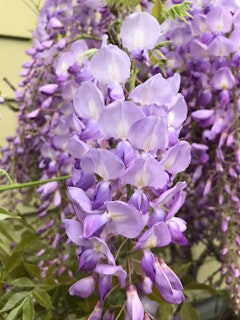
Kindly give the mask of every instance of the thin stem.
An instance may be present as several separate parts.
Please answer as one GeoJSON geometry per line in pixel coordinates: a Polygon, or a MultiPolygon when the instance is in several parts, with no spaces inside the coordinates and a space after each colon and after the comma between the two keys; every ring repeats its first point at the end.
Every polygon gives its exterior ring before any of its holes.
{"type": "Polygon", "coordinates": [[[16,89],[12,83],[5,77],[4,76],[3,80],[15,93],[16,89]]]}
{"type": "Polygon", "coordinates": [[[127,258],[128,264],[128,272],[129,284],[132,284],[131,271],[131,262],[129,257],[127,258]]]}
{"type": "Polygon", "coordinates": [[[118,287],[120,286],[118,284],[114,286],[107,294],[104,299],[105,299],[118,287]]]}
{"type": "Polygon", "coordinates": [[[117,260],[118,257],[121,250],[124,245],[128,240],[127,238],[121,243],[120,247],[119,247],[117,252],[115,256],[115,260],[117,260]]]}
{"type": "Polygon", "coordinates": [[[117,316],[115,320],[117,320],[121,317],[120,316],[124,309],[126,305],[126,302],[125,302],[120,310],[118,315],[117,316]]]}
{"type": "Polygon", "coordinates": [[[5,170],[1,169],[0,170],[0,176],[3,175],[4,175],[12,185],[13,181],[10,176],[5,170]]]}
{"type": "Polygon", "coordinates": [[[131,92],[135,87],[137,76],[136,64],[134,60],[132,63],[131,78],[130,77],[129,91],[131,92]]]}
{"type": "Polygon", "coordinates": [[[0,191],[5,191],[10,190],[23,188],[28,187],[30,187],[43,184],[50,182],[66,180],[66,179],[70,178],[70,175],[64,175],[66,176],[62,176],[50,179],[45,180],[33,181],[25,183],[18,183],[12,184],[5,186],[0,186],[0,191]]]}
{"type": "Polygon", "coordinates": [[[37,10],[36,12],[35,10],[26,0],[22,0],[27,7],[35,14],[38,14],[37,10]]]}

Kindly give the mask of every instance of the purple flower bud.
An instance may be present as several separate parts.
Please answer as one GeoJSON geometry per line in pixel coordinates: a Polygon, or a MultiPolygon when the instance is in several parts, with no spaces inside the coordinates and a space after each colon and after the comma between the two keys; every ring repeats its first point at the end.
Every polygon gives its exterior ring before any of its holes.
{"type": "Polygon", "coordinates": [[[157,288],[159,291],[162,297],[166,302],[174,304],[178,304],[182,303],[185,298],[182,292],[183,287],[180,280],[179,279],[176,275],[167,265],[164,261],[163,259],[155,257],[154,263],[155,273],[156,271],[155,279],[154,283],[157,288]]]}
{"type": "Polygon", "coordinates": [[[96,252],[91,249],[86,249],[86,250],[82,252],[79,256],[79,271],[93,271],[97,264],[98,260],[98,256],[96,252]]]}
{"type": "Polygon", "coordinates": [[[98,289],[100,297],[100,300],[102,303],[105,297],[111,289],[112,287],[112,277],[107,275],[108,276],[100,276],[98,282],[98,289]]]}
{"type": "Polygon", "coordinates": [[[149,294],[152,293],[152,282],[150,278],[144,275],[142,275],[139,282],[138,283],[138,289],[145,294],[149,294]]]}
{"type": "Polygon", "coordinates": [[[47,95],[52,95],[56,92],[58,88],[58,84],[48,84],[41,86],[39,89],[40,92],[47,95]]]}
{"type": "Polygon", "coordinates": [[[131,320],[143,320],[144,318],[144,309],[141,300],[140,300],[135,286],[134,285],[130,285],[127,290],[127,308],[128,314],[131,320]]]}
{"type": "Polygon", "coordinates": [[[87,277],[82,279],[73,284],[69,289],[69,294],[71,295],[75,295],[85,298],[89,297],[94,291],[95,287],[95,280],[93,276],[89,276],[87,277]]]}
{"type": "Polygon", "coordinates": [[[103,320],[114,320],[114,310],[110,309],[109,309],[104,313],[103,318],[103,320]]]}
{"type": "Polygon", "coordinates": [[[140,190],[136,190],[129,200],[128,203],[133,205],[140,211],[144,214],[146,214],[148,210],[148,206],[149,202],[147,196],[140,190]]]}
{"type": "Polygon", "coordinates": [[[52,17],[49,22],[48,24],[48,28],[53,29],[61,29],[65,26],[61,23],[61,21],[55,17],[52,17]]]}
{"type": "Polygon", "coordinates": [[[141,260],[140,265],[143,272],[154,282],[155,276],[154,261],[154,257],[150,250],[144,250],[144,254],[142,259],[141,260]]]}
{"type": "Polygon", "coordinates": [[[95,210],[104,210],[105,208],[105,203],[106,201],[110,201],[112,200],[112,196],[110,186],[108,182],[100,182],[96,187],[94,191],[92,202],[92,209],[95,210]]]}
{"type": "Polygon", "coordinates": [[[121,141],[117,146],[116,150],[115,148],[115,153],[123,162],[126,168],[131,167],[135,159],[135,152],[131,144],[127,141],[121,141]]]}
{"type": "Polygon", "coordinates": [[[102,314],[103,308],[100,302],[98,302],[94,308],[93,312],[91,314],[88,319],[89,320],[101,320],[102,318],[102,314]]]}

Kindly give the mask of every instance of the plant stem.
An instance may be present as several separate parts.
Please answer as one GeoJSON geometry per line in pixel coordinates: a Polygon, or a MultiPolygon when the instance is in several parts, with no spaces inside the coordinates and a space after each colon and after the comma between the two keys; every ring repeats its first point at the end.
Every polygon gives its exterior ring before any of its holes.
{"type": "Polygon", "coordinates": [[[66,176],[62,176],[50,179],[34,181],[29,182],[25,183],[16,183],[8,185],[2,186],[0,186],[0,191],[5,191],[9,190],[18,189],[22,188],[35,186],[43,184],[50,182],[66,180],[66,179],[70,178],[70,175],[64,175],[66,176]]]}

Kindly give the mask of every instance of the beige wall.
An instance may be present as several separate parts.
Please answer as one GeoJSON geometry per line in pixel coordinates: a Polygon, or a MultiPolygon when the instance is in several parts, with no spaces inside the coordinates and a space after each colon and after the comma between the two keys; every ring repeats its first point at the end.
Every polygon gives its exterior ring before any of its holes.
{"type": "MultiPolygon", "coordinates": [[[[21,69],[21,64],[29,59],[28,58],[25,53],[26,49],[31,47],[31,34],[35,27],[37,14],[30,9],[34,7],[33,2],[37,5],[43,3],[43,0],[0,0],[0,92],[2,97],[14,99],[14,92],[6,83],[3,79],[5,76],[15,88],[21,80],[19,76],[21,69]]],[[[5,137],[14,134],[17,122],[16,119],[16,114],[10,110],[6,105],[0,105],[0,113],[1,117],[0,122],[0,145],[5,145],[5,137]]]]}

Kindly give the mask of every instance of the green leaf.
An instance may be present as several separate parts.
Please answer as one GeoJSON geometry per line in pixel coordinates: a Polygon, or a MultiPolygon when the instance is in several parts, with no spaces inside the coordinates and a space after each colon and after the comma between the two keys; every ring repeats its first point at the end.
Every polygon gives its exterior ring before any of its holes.
{"type": "Polygon", "coordinates": [[[188,302],[184,301],[181,309],[180,316],[181,314],[181,319],[186,320],[200,320],[199,315],[196,309],[190,304],[188,302]]]}
{"type": "Polygon", "coordinates": [[[8,218],[12,218],[19,219],[20,217],[16,215],[12,214],[5,209],[1,207],[0,208],[0,220],[4,220],[8,218]]]}
{"type": "Polygon", "coordinates": [[[22,310],[23,306],[25,302],[25,299],[23,302],[9,313],[6,319],[7,320],[13,320],[17,319],[18,316],[22,310]]]}
{"type": "Polygon", "coordinates": [[[34,264],[29,263],[25,261],[23,261],[23,264],[25,269],[28,273],[30,276],[40,278],[40,270],[38,266],[34,264]]]}
{"type": "Polygon", "coordinates": [[[1,221],[0,224],[0,234],[5,236],[5,237],[11,241],[15,241],[15,238],[13,236],[13,231],[14,231],[11,225],[10,224],[10,228],[8,228],[9,226],[9,221],[1,221]]]}
{"type": "Polygon", "coordinates": [[[35,285],[29,278],[23,277],[21,278],[19,278],[14,280],[10,282],[10,284],[16,287],[34,287],[35,285]]]}
{"type": "Polygon", "coordinates": [[[24,291],[22,292],[18,292],[12,295],[6,303],[4,307],[0,311],[0,313],[5,312],[9,310],[14,308],[19,302],[29,296],[30,293],[28,291],[24,291]]]}
{"type": "Polygon", "coordinates": [[[6,262],[5,269],[6,269],[6,273],[9,274],[17,267],[20,265],[21,261],[22,252],[14,252],[9,258],[6,262]]]}
{"type": "Polygon", "coordinates": [[[51,313],[50,309],[47,313],[47,314],[44,320],[51,320],[51,313]]]}
{"type": "Polygon", "coordinates": [[[163,5],[161,0],[155,0],[152,10],[152,15],[159,21],[161,20],[162,16],[163,9],[163,5]]]}
{"type": "Polygon", "coordinates": [[[49,295],[45,290],[37,289],[32,292],[34,297],[39,303],[41,305],[46,308],[51,309],[49,308],[53,308],[51,300],[49,295]]]}
{"type": "Polygon", "coordinates": [[[152,293],[147,297],[150,298],[150,299],[158,302],[159,306],[157,313],[157,319],[162,320],[170,320],[171,318],[171,317],[176,309],[176,306],[172,304],[170,304],[166,302],[162,299],[160,294],[158,290],[154,287],[153,288],[152,293]]]}
{"type": "Polygon", "coordinates": [[[29,297],[25,302],[23,306],[23,320],[34,320],[35,315],[35,311],[33,303],[31,299],[29,297]]]}
{"type": "Polygon", "coordinates": [[[179,278],[183,278],[186,274],[187,275],[189,269],[192,263],[190,262],[186,263],[177,263],[172,266],[172,268],[176,274],[177,274],[179,278]]]}
{"type": "Polygon", "coordinates": [[[52,289],[58,286],[54,280],[55,279],[49,278],[48,278],[43,282],[45,283],[41,283],[39,286],[40,288],[45,290],[47,291],[52,289]]]}
{"type": "Polygon", "coordinates": [[[108,6],[117,8],[121,6],[123,9],[126,8],[130,8],[132,9],[136,7],[140,2],[140,0],[106,0],[104,1],[108,6]]]}
{"type": "Polygon", "coordinates": [[[10,245],[4,242],[0,242],[0,251],[4,252],[5,254],[10,255],[10,245]]]}
{"type": "Polygon", "coordinates": [[[186,17],[192,18],[190,17],[192,17],[190,13],[188,12],[191,10],[190,5],[192,3],[188,2],[184,2],[179,4],[174,5],[169,8],[163,10],[157,18],[160,24],[162,23],[169,18],[171,18],[175,21],[177,21],[177,18],[185,22],[187,22],[186,17]]]}
{"type": "Polygon", "coordinates": [[[199,283],[190,283],[192,284],[185,285],[184,288],[184,293],[187,293],[187,291],[192,290],[201,290],[209,292],[211,294],[218,294],[219,292],[210,286],[205,284],[199,283]]]}
{"type": "Polygon", "coordinates": [[[29,248],[34,244],[37,242],[38,238],[39,237],[35,234],[26,234],[28,235],[23,235],[23,237],[21,241],[17,244],[13,251],[14,253],[16,252],[23,251],[28,248],[29,248]]]}

